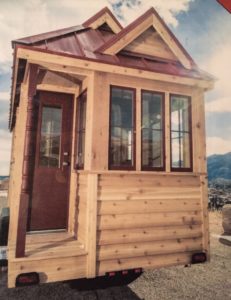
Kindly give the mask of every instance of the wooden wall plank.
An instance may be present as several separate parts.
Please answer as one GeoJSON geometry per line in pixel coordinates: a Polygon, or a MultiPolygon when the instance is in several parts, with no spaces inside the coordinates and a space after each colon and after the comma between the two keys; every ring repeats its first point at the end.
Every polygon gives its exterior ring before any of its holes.
{"type": "Polygon", "coordinates": [[[26,260],[22,262],[9,262],[8,269],[9,269],[8,274],[8,287],[10,288],[15,287],[15,281],[18,274],[30,272],[39,272],[40,281],[41,283],[58,281],[75,279],[82,278],[86,276],[86,255],[82,256],[63,258],[57,258],[53,259],[51,258],[37,261],[37,260],[34,261],[26,260]]]}
{"type": "Polygon", "coordinates": [[[19,208],[20,194],[22,178],[21,174],[22,174],[23,157],[24,141],[25,132],[26,120],[27,107],[28,83],[21,85],[20,102],[18,109],[17,107],[16,120],[16,124],[14,130],[14,146],[12,158],[12,161],[14,165],[12,170],[11,177],[10,182],[11,180],[11,188],[12,190],[9,196],[10,196],[9,203],[10,201],[10,215],[11,213],[8,242],[9,245],[16,245],[16,239],[18,223],[18,212],[19,208]]]}
{"type": "Polygon", "coordinates": [[[75,89],[75,93],[73,95],[73,112],[72,133],[72,140],[71,159],[70,157],[71,163],[70,182],[69,203],[68,224],[68,232],[69,232],[74,235],[76,234],[75,230],[76,224],[75,225],[76,213],[75,209],[76,207],[77,187],[77,174],[75,170],[75,165],[76,161],[75,154],[75,150],[76,144],[75,146],[76,138],[76,121],[75,123],[76,117],[77,103],[77,99],[76,99],[79,93],[80,87],[76,85],[75,89]]]}
{"type": "Polygon", "coordinates": [[[98,231],[97,238],[97,245],[106,245],[126,243],[134,243],[166,240],[186,238],[193,238],[202,237],[201,225],[187,225],[189,226],[181,225],[183,226],[159,227],[154,227],[140,228],[128,229],[106,230],[98,231]]]}
{"type": "Polygon", "coordinates": [[[94,105],[92,135],[91,163],[91,170],[108,170],[108,153],[109,131],[109,117],[110,95],[110,89],[106,73],[100,72],[95,72],[94,93],[94,105]]]}
{"type": "Polygon", "coordinates": [[[87,206],[87,188],[86,190],[87,179],[87,175],[85,174],[79,174],[78,172],[77,179],[77,196],[75,208],[75,215],[76,213],[75,222],[75,230],[77,238],[82,244],[86,245],[86,240],[87,234],[86,236],[87,226],[87,213],[86,209],[80,209],[80,207],[87,206]],[[82,182],[86,183],[86,184],[82,184],[81,182],[82,182]]]}
{"type": "Polygon", "coordinates": [[[109,245],[99,246],[97,253],[97,259],[101,261],[105,260],[127,258],[138,257],[142,257],[156,255],[167,254],[180,253],[189,251],[193,251],[202,252],[202,238],[194,238],[192,239],[181,239],[156,241],[148,242],[123,244],[109,245]]]}
{"type": "Polygon", "coordinates": [[[182,188],[195,187],[199,188],[200,184],[200,180],[198,175],[194,175],[182,176],[178,175],[174,176],[165,174],[166,175],[160,175],[157,173],[150,172],[148,175],[140,173],[134,174],[114,174],[100,175],[99,182],[99,186],[107,189],[119,187],[133,188],[135,187],[139,188],[144,187],[144,189],[152,187],[154,188],[156,187],[160,188],[165,187],[173,187],[178,188],[176,187],[182,188]]]}
{"type": "Polygon", "coordinates": [[[170,81],[172,82],[167,83],[163,81],[152,79],[151,77],[143,79],[141,75],[139,78],[135,78],[131,76],[129,76],[125,74],[121,74],[119,75],[115,73],[111,74],[112,73],[108,73],[107,76],[109,81],[114,85],[119,85],[127,87],[138,88],[152,91],[156,91],[169,93],[173,93],[183,95],[192,95],[193,91],[192,87],[188,85],[182,85],[177,82],[176,82],[170,81]]]}
{"type": "Polygon", "coordinates": [[[200,211],[191,212],[163,213],[135,214],[119,215],[111,214],[113,215],[104,215],[98,217],[98,230],[117,229],[140,228],[160,226],[193,225],[201,224],[202,221],[200,211]]]}
{"type": "Polygon", "coordinates": [[[95,87],[96,89],[95,82],[95,75],[93,72],[88,78],[87,97],[86,118],[86,133],[87,133],[85,137],[85,151],[84,164],[84,168],[85,170],[89,170],[91,169],[92,159],[92,145],[93,135],[92,137],[93,132],[93,128],[94,124],[93,119],[94,108],[95,92],[95,87]]]}
{"type": "Polygon", "coordinates": [[[87,260],[87,265],[86,274],[88,278],[92,278],[96,276],[96,245],[97,211],[97,194],[98,180],[98,176],[95,174],[88,174],[88,182],[87,203],[87,220],[86,229],[87,227],[86,234],[86,249],[88,253],[87,260]]]}
{"type": "Polygon", "coordinates": [[[200,197],[196,198],[188,199],[170,199],[164,200],[166,199],[158,200],[141,200],[143,199],[138,200],[120,201],[119,200],[113,201],[98,201],[98,215],[115,214],[128,214],[128,212],[132,214],[140,213],[163,212],[173,212],[192,211],[196,211],[201,209],[200,197]]]}
{"type": "Polygon", "coordinates": [[[121,259],[117,259],[104,261],[98,263],[97,268],[97,274],[99,275],[103,275],[107,272],[120,270],[124,270],[141,267],[146,269],[153,268],[160,268],[169,266],[180,265],[185,265],[190,263],[191,261],[191,257],[192,253],[190,252],[185,252],[187,253],[169,254],[161,255],[157,255],[145,257],[137,257],[121,259]]]}
{"type": "Polygon", "coordinates": [[[208,261],[210,261],[210,247],[209,228],[209,223],[208,204],[208,183],[207,176],[203,175],[201,177],[201,202],[202,208],[203,232],[203,248],[204,250],[207,254],[208,261]]]}
{"type": "Polygon", "coordinates": [[[21,58],[28,59],[32,63],[37,63],[40,65],[46,65],[46,67],[52,64],[56,71],[70,72],[80,74],[81,71],[83,74],[91,70],[115,73],[122,75],[134,76],[134,77],[150,79],[161,81],[177,83],[179,84],[196,86],[208,89],[212,89],[215,83],[207,80],[197,79],[157,73],[129,68],[114,65],[110,65],[100,63],[93,61],[89,61],[62,56],[59,55],[40,52],[33,50],[18,48],[17,53],[17,58],[21,58]]]}

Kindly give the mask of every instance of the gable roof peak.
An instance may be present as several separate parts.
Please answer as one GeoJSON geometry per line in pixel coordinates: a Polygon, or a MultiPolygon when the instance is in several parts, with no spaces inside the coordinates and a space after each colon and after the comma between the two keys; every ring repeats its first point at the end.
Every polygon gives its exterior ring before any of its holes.
{"type": "Polygon", "coordinates": [[[82,24],[85,27],[90,27],[94,29],[96,29],[105,23],[111,28],[114,33],[118,33],[124,28],[112,13],[110,9],[107,7],[105,7],[91,17],[82,24]]]}
{"type": "Polygon", "coordinates": [[[105,54],[114,55],[116,54],[137,38],[137,37],[150,27],[152,26],[158,33],[174,54],[179,60],[183,66],[187,69],[191,69],[196,66],[194,61],[175,36],[170,30],[166,24],[153,7],[149,9],[139,17],[114,36],[99,48],[98,47],[97,51],[105,54]]]}

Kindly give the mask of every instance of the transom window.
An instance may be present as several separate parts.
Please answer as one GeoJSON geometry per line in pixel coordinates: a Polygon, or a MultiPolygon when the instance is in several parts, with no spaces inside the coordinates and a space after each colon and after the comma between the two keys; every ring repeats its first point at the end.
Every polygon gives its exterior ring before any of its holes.
{"type": "Polygon", "coordinates": [[[164,170],[165,161],[164,140],[164,95],[163,93],[147,91],[142,91],[142,143],[141,147],[142,159],[142,170],[164,170]]]}
{"type": "Polygon", "coordinates": [[[191,100],[189,97],[176,95],[170,95],[170,106],[171,128],[171,171],[192,171],[192,158],[191,125],[191,100]]]}
{"type": "Polygon", "coordinates": [[[109,169],[135,169],[135,130],[134,132],[135,124],[135,90],[121,87],[112,86],[111,89],[110,121],[110,131],[109,154],[109,169]]]}

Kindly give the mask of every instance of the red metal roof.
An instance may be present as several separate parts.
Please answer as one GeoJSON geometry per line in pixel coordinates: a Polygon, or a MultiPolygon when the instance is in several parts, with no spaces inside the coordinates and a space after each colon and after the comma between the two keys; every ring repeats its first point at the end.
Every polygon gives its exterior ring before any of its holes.
{"type": "MultiPolygon", "coordinates": [[[[108,64],[126,67],[179,76],[208,80],[215,80],[212,76],[200,70],[199,69],[188,54],[155,11],[154,9],[151,9],[131,24],[116,34],[110,31],[99,29],[93,29],[85,26],[99,17],[106,11],[111,13],[108,9],[104,9],[83,24],[83,25],[71,27],[50,32],[24,38],[12,41],[13,48],[16,46],[29,48],[34,50],[66,56],[108,64]],[[179,62],[170,61],[163,59],[129,52],[121,51],[116,55],[110,55],[102,53],[99,49],[105,49],[114,42],[123,37],[123,35],[133,27],[138,25],[141,20],[151,13],[155,13],[156,15],[164,25],[178,45],[192,63],[192,70],[187,69],[179,62]]],[[[12,117],[10,127],[12,129],[12,117]]]]}
{"type": "Polygon", "coordinates": [[[113,64],[133,68],[135,68],[174,75],[196,78],[211,79],[208,75],[198,69],[196,65],[172,33],[168,29],[166,25],[153,8],[149,10],[139,18],[125,28],[121,30],[118,34],[114,34],[113,32],[83,27],[94,21],[104,13],[110,11],[108,8],[105,8],[98,13],[83,24],[83,26],[75,26],[34,36],[29,37],[13,41],[13,45],[18,44],[23,44],[31,47],[37,50],[40,49],[44,51],[65,55],[69,55],[73,57],[84,59],[97,61],[103,63],[113,64]],[[156,15],[164,25],[179,46],[184,52],[192,63],[193,68],[189,70],[183,67],[180,63],[166,60],[160,58],[143,56],[132,53],[126,52],[126,54],[122,51],[115,55],[102,54],[102,52],[114,42],[121,38],[130,30],[139,24],[144,18],[153,13],[156,15]]]}
{"type": "Polygon", "coordinates": [[[57,36],[50,37],[46,34],[44,34],[45,39],[31,37],[15,41],[16,44],[25,44],[37,50],[40,49],[52,53],[60,54],[83,59],[92,60],[104,63],[119,65],[132,68],[136,68],[156,72],[187,77],[209,79],[205,74],[200,72],[198,68],[194,67],[193,69],[189,70],[185,68],[178,62],[169,61],[154,57],[147,57],[127,52],[125,53],[121,52],[116,55],[109,55],[98,52],[97,49],[102,46],[113,38],[114,34],[109,32],[105,33],[100,30],[88,28],[82,29],[57,36]],[[29,42],[33,40],[34,42],[29,42]]]}

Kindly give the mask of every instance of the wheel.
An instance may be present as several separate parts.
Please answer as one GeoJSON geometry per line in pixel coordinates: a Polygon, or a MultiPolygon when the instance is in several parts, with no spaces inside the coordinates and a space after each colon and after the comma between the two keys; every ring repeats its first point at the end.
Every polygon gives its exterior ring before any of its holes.
{"type": "Polygon", "coordinates": [[[9,207],[5,207],[4,209],[3,207],[0,216],[0,246],[7,246],[8,240],[9,222],[9,207]]]}

